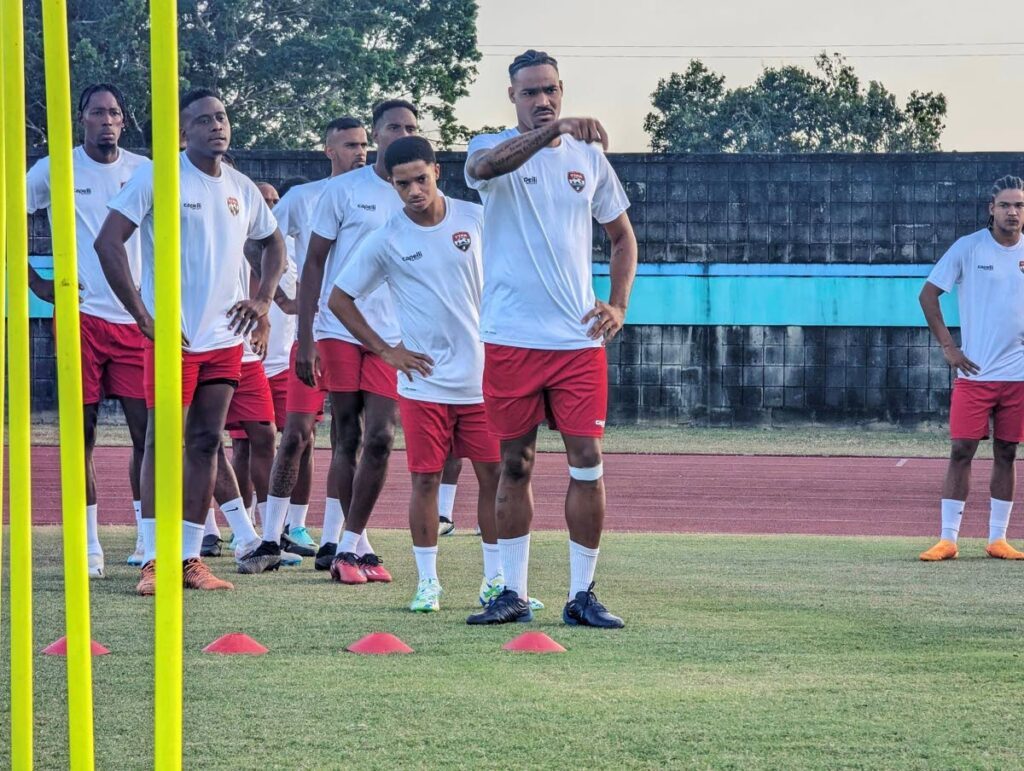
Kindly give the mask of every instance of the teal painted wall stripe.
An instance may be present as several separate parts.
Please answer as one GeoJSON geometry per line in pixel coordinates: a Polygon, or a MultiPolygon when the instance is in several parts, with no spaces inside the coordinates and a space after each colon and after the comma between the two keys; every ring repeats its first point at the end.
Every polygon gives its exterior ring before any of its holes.
{"type": "MultiPolygon", "coordinates": [[[[924,280],[920,277],[778,276],[689,276],[637,275],[626,319],[631,324],[676,325],[750,325],[916,327],[926,325],[917,298],[924,280]]],[[[942,302],[944,316],[950,327],[959,324],[955,296],[943,295],[942,302]]],[[[594,284],[597,297],[608,298],[610,278],[595,275],[594,284]]]]}

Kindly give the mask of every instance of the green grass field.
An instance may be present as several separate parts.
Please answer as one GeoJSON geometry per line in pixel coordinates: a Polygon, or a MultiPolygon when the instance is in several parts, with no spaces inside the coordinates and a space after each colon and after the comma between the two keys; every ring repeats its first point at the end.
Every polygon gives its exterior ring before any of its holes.
{"type": "MultiPolygon", "coordinates": [[[[811,426],[800,428],[712,428],[685,426],[610,426],[604,440],[605,451],[611,453],[719,454],[760,455],[925,457],[947,457],[949,450],[948,430],[936,427],[914,430],[873,429],[864,427],[838,428],[811,426]]],[[[100,425],[98,440],[99,445],[127,446],[130,440],[123,424],[100,425]]],[[[33,426],[33,443],[37,445],[57,445],[60,441],[55,423],[38,423],[33,426]]],[[[538,434],[538,450],[561,452],[563,448],[559,434],[542,428],[538,434]]],[[[329,446],[329,424],[325,423],[317,433],[317,446],[325,448],[329,446]]],[[[990,443],[984,442],[979,450],[979,457],[991,457],[990,443]]],[[[399,429],[394,446],[404,448],[404,440],[399,429]]]]}
{"type": "MultiPolygon", "coordinates": [[[[443,538],[439,567],[447,591],[440,614],[423,618],[405,611],[415,581],[407,534],[383,530],[372,537],[396,577],[393,585],[335,586],[309,566],[264,576],[235,576],[235,593],[186,593],[185,656],[185,766],[205,769],[338,768],[359,765],[386,768],[671,768],[1021,768],[1019,720],[1024,708],[1020,603],[1024,566],[984,559],[980,542],[965,541],[958,563],[922,564],[914,559],[928,540],[607,534],[598,571],[599,596],[628,621],[619,633],[565,628],[558,618],[567,574],[565,534],[538,533],[532,551],[531,592],[549,604],[532,625],[482,629],[465,626],[479,583],[480,550],[475,536],[443,538]],[[417,650],[410,656],[363,657],[341,652],[345,646],[371,631],[392,631],[417,650]],[[199,653],[208,642],[230,630],[248,632],[272,650],[264,657],[221,657],[199,653]],[[500,652],[501,644],[527,628],[545,631],[569,649],[565,654],[541,656],[500,652]]],[[[104,528],[110,578],[93,584],[93,636],[114,652],[94,660],[97,768],[148,768],[151,750],[152,601],[131,594],[137,572],[118,563],[134,538],[126,528],[104,528]]],[[[38,768],[67,767],[64,659],[36,657],[36,755],[38,768]]],[[[57,529],[36,529],[36,649],[63,634],[63,600],[57,529]]],[[[0,746],[9,747],[8,694],[3,688],[0,746]]],[[[229,577],[230,561],[210,560],[218,574],[229,577]]],[[[8,656],[2,656],[0,682],[9,683],[8,656]]]]}

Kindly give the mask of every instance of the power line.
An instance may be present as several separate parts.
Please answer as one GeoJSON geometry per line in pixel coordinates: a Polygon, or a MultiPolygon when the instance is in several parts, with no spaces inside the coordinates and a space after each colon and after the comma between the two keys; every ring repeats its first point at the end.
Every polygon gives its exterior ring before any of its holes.
{"type": "MultiPolygon", "coordinates": [[[[694,58],[713,60],[763,60],[767,58],[779,58],[810,59],[815,58],[816,54],[769,55],[739,54],[631,54],[596,53],[592,54],[560,54],[557,59],[633,59],[676,60],[694,58]]],[[[1024,57],[1024,51],[1020,52],[974,53],[948,53],[926,54],[897,53],[889,54],[844,54],[845,58],[856,59],[944,59],[967,58],[1007,58],[1024,57]]],[[[510,55],[506,53],[485,53],[481,56],[506,58],[510,55]]]]}
{"type": "Polygon", "coordinates": [[[630,44],[559,44],[552,43],[538,44],[495,44],[481,43],[477,45],[482,48],[513,48],[519,50],[531,47],[557,49],[561,50],[594,48],[607,49],[782,49],[811,48],[817,49],[826,48],[903,48],[926,47],[996,47],[1019,46],[1024,45],[1024,41],[991,42],[979,41],[975,42],[868,43],[794,44],[630,44]]]}

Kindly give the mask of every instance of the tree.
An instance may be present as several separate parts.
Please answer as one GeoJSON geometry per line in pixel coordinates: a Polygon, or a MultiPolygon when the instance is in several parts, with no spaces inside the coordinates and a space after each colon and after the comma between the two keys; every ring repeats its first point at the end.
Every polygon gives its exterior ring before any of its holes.
{"type": "MultiPolygon", "coordinates": [[[[481,55],[476,46],[476,3],[472,0],[179,0],[179,47],[181,88],[208,87],[222,94],[233,121],[233,145],[240,147],[302,147],[317,142],[324,124],[338,115],[354,114],[367,119],[372,104],[384,97],[411,98],[436,125],[440,144],[449,145],[465,130],[454,119],[453,103],[466,94],[481,55]]],[[[90,82],[112,81],[124,89],[130,112],[125,144],[146,145],[149,117],[149,29],[147,0],[70,0],[69,5],[71,68],[75,93],[90,82]]],[[[37,77],[27,82],[29,144],[45,144],[45,84],[37,77]]],[[[38,3],[27,4],[26,56],[28,72],[42,72],[42,44],[38,3]]]]}
{"type": "Polygon", "coordinates": [[[938,150],[947,106],[944,94],[913,91],[902,108],[893,94],[877,81],[871,81],[865,90],[852,67],[838,54],[820,54],[815,60],[815,72],[792,65],[765,69],[752,86],[726,89],[724,77],[710,70],[700,60],[692,60],[685,71],[660,80],[651,98],[654,110],[645,117],[644,128],[651,138],[651,148],[657,152],[921,152],[938,150]]]}

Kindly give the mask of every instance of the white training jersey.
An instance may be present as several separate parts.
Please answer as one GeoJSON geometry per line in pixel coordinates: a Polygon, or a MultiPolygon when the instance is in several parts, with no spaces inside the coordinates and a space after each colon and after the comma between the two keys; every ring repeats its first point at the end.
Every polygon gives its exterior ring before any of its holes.
{"type": "MultiPolygon", "coordinates": [[[[388,182],[380,178],[372,166],[365,167],[331,178],[319,200],[314,217],[312,230],[322,237],[334,241],[327,260],[319,303],[319,314],[314,324],[314,338],[318,340],[328,338],[354,343],[358,342],[329,309],[328,300],[341,269],[367,236],[379,229],[396,213],[402,210],[401,199],[388,182]]],[[[390,344],[398,343],[400,335],[393,302],[388,286],[382,285],[359,301],[358,306],[372,327],[390,344]]]]}
{"type": "Polygon", "coordinates": [[[995,240],[987,228],[958,239],[934,266],[927,280],[947,293],[957,288],[962,345],[961,349],[967,358],[978,365],[980,371],[973,376],[958,375],[976,381],[1024,381],[1024,237],[1014,247],[1004,247],[995,240]]]}
{"type": "Polygon", "coordinates": [[[318,200],[330,178],[326,178],[291,187],[274,207],[273,212],[283,235],[292,237],[295,241],[294,253],[293,257],[300,275],[305,260],[312,227],[312,220],[318,200]]]}
{"type": "MultiPolygon", "coordinates": [[[[188,342],[185,351],[201,352],[232,347],[241,343],[241,337],[229,328],[228,310],[243,297],[239,281],[245,239],[261,240],[269,237],[278,229],[274,217],[255,184],[247,177],[226,164],[220,164],[221,175],[213,178],[196,168],[183,151],[180,155],[181,246],[181,309],[182,331],[188,342]]],[[[142,230],[142,298],[149,312],[154,314],[153,166],[147,163],[141,167],[108,206],[126,217],[142,230]]]]}
{"type": "Polygon", "coordinates": [[[446,198],[446,215],[439,224],[429,228],[417,225],[401,210],[381,228],[364,241],[357,252],[347,261],[335,284],[352,297],[359,298],[372,293],[386,283],[394,299],[400,328],[400,338],[408,350],[428,354],[434,361],[432,373],[427,379],[414,372],[412,382],[402,373],[398,373],[398,394],[410,399],[448,404],[477,404],[483,402],[482,385],[484,353],[479,337],[480,308],[483,279],[481,257],[483,210],[478,204],[446,198]]]}
{"type": "MultiPolygon", "coordinates": [[[[525,348],[563,350],[601,346],[603,341],[590,339],[581,318],[595,306],[592,282],[592,218],[605,225],[618,217],[630,206],[620,182],[598,144],[589,144],[562,134],[559,146],[542,148],[515,171],[485,181],[466,176],[467,185],[479,191],[483,202],[486,238],[483,255],[485,281],[480,335],[485,342],[525,348]]],[[[515,127],[500,133],[475,136],[468,145],[468,155],[493,147],[521,134],[515,127]]]]}
{"type": "MultiPolygon", "coordinates": [[[[76,239],[78,280],[81,286],[80,312],[119,324],[135,324],[134,318],[126,311],[107,281],[93,245],[107,214],[107,203],[116,195],[132,176],[138,167],[150,161],[144,157],[119,148],[117,160],[112,163],[101,163],[90,158],[82,146],[77,146],[72,153],[76,223],[76,239]]],[[[27,177],[27,209],[30,214],[45,208],[53,225],[51,208],[50,159],[46,157],[36,162],[29,171],[27,177]]],[[[131,237],[125,245],[133,278],[138,287],[141,274],[141,254],[140,237],[136,234],[131,237]]]]}
{"type": "MultiPolygon", "coordinates": [[[[264,370],[268,378],[275,376],[288,369],[291,348],[297,331],[297,316],[285,313],[273,302],[269,315],[271,327],[267,353],[263,363],[264,370]]],[[[295,240],[289,236],[285,238],[288,251],[287,267],[278,285],[289,299],[295,299],[297,283],[297,266],[294,258],[295,240]]]]}

